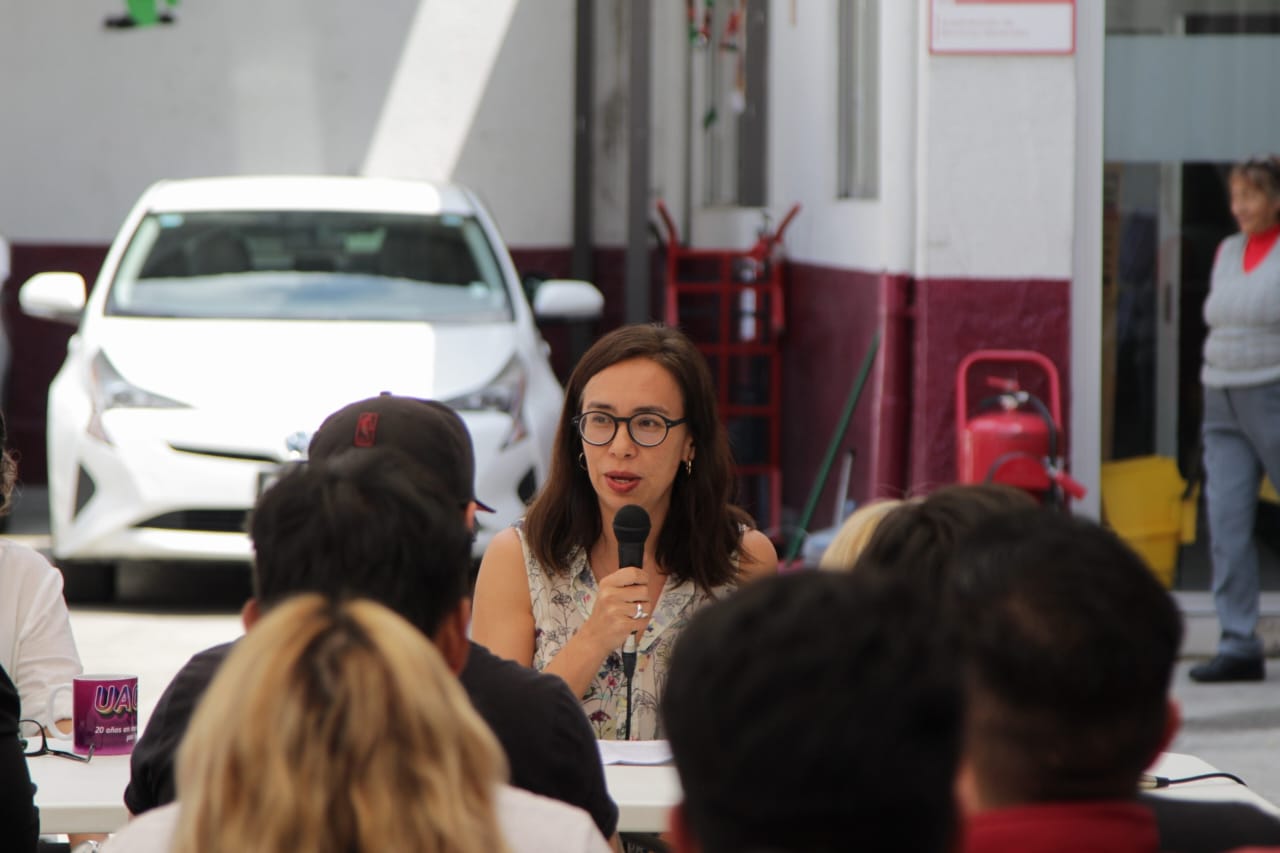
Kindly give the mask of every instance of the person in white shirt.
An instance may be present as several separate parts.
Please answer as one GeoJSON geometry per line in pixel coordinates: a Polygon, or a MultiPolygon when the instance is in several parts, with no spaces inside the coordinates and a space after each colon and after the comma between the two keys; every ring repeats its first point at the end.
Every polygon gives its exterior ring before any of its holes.
{"type": "MultiPolygon", "coordinates": [[[[505,754],[445,662],[448,653],[387,607],[369,600],[339,600],[304,592],[249,618],[251,627],[222,664],[196,710],[177,754],[177,802],[138,816],[102,848],[113,853],[256,851],[268,853],[302,850],[406,850],[445,853],[606,853],[611,849],[586,811],[507,786],[505,754]]],[[[402,456],[392,451],[373,451],[347,465],[380,467],[388,477],[397,471],[407,486],[392,497],[417,506],[424,524],[441,527],[445,550],[467,554],[470,538],[443,490],[403,472],[402,456]]],[[[309,464],[340,482],[343,477],[340,461],[309,464]]],[[[368,497],[347,483],[334,500],[361,502],[368,497]]]]}
{"type": "MultiPolygon", "coordinates": [[[[63,731],[70,731],[71,695],[63,690],[50,716],[49,697],[55,686],[70,683],[82,670],[63,594],[63,580],[60,572],[35,550],[19,543],[0,539],[0,665],[11,677],[18,691],[22,718],[36,720],[48,727],[61,721],[63,731]]],[[[10,513],[17,476],[17,462],[7,446],[4,419],[0,413],[0,516],[10,513]]]]}

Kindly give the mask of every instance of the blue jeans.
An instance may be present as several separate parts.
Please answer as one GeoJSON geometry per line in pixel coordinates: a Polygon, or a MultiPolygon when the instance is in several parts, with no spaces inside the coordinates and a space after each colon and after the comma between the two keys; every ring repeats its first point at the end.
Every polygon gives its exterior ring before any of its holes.
{"type": "Polygon", "coordinates": [[[1264,471],[1275,484],[1280,484],[1280,381],[1260,385],[1235,388],[1204,388],[1203,432],[1206,496],[1213,574],[1213,594],[1221,630],[1219,653],[1253,658],[1262,654],[1262,645],[1256,633],[1259,610],[1259,561],[1257,544],[1253,535],[1259,488],[1264,471]]]}

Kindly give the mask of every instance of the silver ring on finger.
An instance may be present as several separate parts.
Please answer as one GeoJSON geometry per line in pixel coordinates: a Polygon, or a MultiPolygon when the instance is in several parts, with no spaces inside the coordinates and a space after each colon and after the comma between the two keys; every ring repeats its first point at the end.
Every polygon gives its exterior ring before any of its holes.
{"type": "Polygon", "coordinates": [[[637,602],[635,614],[633,615],[633,619],[638,620],[642,619],[647,618],[648,614],[644,611],[641,603],[637,602]]]}

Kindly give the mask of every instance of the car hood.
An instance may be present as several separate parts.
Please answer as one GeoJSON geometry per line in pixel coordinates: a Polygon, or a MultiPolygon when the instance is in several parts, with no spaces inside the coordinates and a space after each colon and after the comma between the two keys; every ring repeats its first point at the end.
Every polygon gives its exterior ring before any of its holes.
{"type": "Polygon", "coordinates": [[[483,385],[497,375],[513,354],[515,336],[511,324],[433,324],[418,322],[355,322],[162,320],[105,317],[95,330],[94,340],[123,378],[141,388],[196,408],[222,409],[233,406],[248,412],[260,406],[274,412],[288,406],[299,412],[330,412],[349,402],[385,392],[444,400],[483,385]]]}

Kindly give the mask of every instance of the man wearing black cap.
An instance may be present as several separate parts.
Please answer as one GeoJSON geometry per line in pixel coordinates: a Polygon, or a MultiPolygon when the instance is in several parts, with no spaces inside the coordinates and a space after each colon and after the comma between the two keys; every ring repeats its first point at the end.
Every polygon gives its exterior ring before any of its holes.
{"type": "Polygon", "coordinates": [[[311,460],[331,458],[346,451],[360,448],[393,447],[407,454],[419,465],[431,472],[465,509],[468,525],[473,525],[475,509],[493,513],[491,508],[477,499],[474,493],[474,452],[470,435],[464,422],[454,410],[441,402],[384,394],[348,405],[327,417],[310,441],[308,455],[311,460]]]}
{"type": "MultiPolygon", "coordinates": [[[[245,606],[246,625],[251,625],[259,609],[302,589],[332,595],[366,594],[393,607],[417,625],[416,613],[444,605],[451,618],[418,625],[440,646],[439,623],[449,626],[449,645],[460,639],[461,651],[453,663],[475,707],[497,735],[508,756],[513,785],[578,806],[590,813],[606,839],[616,832],[617,809],[607,793],[594,735],[564,681],[503,660],[464,638],[470,600],[434,602],[401,600],[394,587],[394,572],[372,570],[370,562],[391,560],[376,540],[364,545],[355,534],[343,543],[342,555],[326,559],[329,571],[309,572],[306,566],[313,543],[290,541],[290,532],[282,530],[273,511],[251,523],[256,549],[254,587],[257,598],[245,606]]],[[[311,439],[309,460],[334,465],[346,454],[375,449],[397,453],[454,499],[459,510],[459,523],[473,528],[476,509],[489,509],[473,495],[474,459],[470,436],[459,415],[440,403],[384,394],[352,404],[330,415],[311,439]]],[[[135,815],[174,800],[173,759],[194,707],[232,645],[224,644],[196,655],[167,687],[134,751],[125,803],[135,815]]],[[[426,571],[446,576],[437,587],[428,578],[410,598],[438,595],[456,599],[451,569],[426,571]]],[[[406,564],[432,559],[433,554],[415,554],[405,558],[406,564]]],[[[297,537],[308,536],[300,525],[297,537]]]]}

